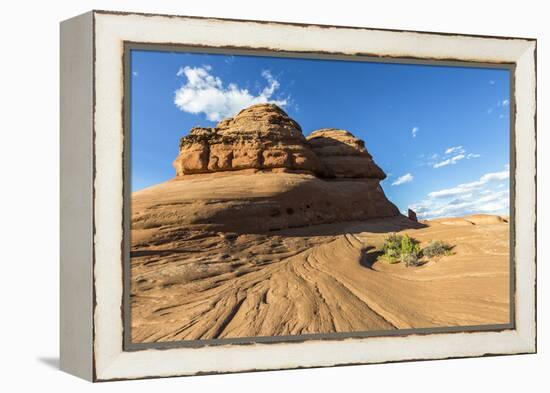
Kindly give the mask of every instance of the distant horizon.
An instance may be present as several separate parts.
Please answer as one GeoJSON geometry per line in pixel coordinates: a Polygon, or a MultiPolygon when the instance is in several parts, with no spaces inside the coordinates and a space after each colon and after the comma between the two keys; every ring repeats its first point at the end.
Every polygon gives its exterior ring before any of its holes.
{"type": "Polygon", "coordinates": [[[178,153],[178,141],[195,126],[214,127],[219,120],[232,116],[244,108],[257,103],[275,103],[300,125],[305,136],[320,128],[345,129],[364,141],[367,149],[388,176],[382,183],[385,194],[406,215],[408,207],[415,211],[420,219],[459,217],[474,214],[509,215],[509,180],[510,98],[509,71],[505,69],[332,60],[322,60],[139,50],[131,50],[131,191],[137,191],[173,178],[175,174],[172,164],[178,153]]]}

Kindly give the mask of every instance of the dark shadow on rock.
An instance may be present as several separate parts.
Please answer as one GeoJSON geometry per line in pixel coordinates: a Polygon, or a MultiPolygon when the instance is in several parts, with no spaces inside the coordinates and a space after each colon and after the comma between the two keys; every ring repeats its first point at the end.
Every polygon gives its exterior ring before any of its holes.
{"type": "Polygon", "coordinates": [[[59,357],[38,357],[37,360],[47,366],[54,369],[59,370],[60,368],[60,361],[59,357]]]}
{"type": "MultiPolygon", "coordinates": [[[[288,237],[336,236],[346,233],[390,233],[410,229],[423,228],[427,225],[409,219],[401,214],[396,206],[386,197],[378,179],[367,178],[349,179],[321,179],[310,175],[275,195],[265,196],[255,191],[239,199],[204,199],[204,204],[200,208],[191,206],[179,207],[172,212],[168,210],[162,214],[152,207],[148,213],[153,220],[160,222],[165,220],[166,224],[158,228],[155,237],[155,244],[159,245],[184,239],[179,232],[184,233],[191,228],[195,231],[222,234],[244,235],[246,234],[288,237]],[[174,222],[174,215],[182,219],[174,222]]],[[[246,186],[254,187],[252,183],[246,186]]]]}

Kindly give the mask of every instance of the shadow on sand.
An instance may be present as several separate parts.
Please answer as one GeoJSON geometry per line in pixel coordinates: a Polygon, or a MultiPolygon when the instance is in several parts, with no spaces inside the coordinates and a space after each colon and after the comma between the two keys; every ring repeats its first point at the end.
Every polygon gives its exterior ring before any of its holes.
{"type": "Polygon", "coordinates": [[[374,264],[377,260],[383,253],[382,251],[376,250],[376,248],[372,246],[368,246],[362,250],[360,261],[360,265],[366,268],[371,269],[374,264]]]}

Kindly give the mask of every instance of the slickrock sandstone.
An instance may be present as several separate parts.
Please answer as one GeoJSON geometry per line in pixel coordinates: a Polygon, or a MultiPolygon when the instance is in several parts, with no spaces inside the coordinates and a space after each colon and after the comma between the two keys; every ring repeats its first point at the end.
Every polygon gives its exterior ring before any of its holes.
{"type": "Polygon", "coordinates": [[[356,221],[400,215],[398,209],[386,197],[377,179],[347,179],[325,180],[306,173],[259,172],[249,169],[236,172],[223,172],[183,176],[134,193],[132,201],[132,226],[136,229],[159,228],[196,228],[219,231],[229,231],[239,233],[265,233],[285,229],[347,221],[356,221]]]}
{"type": "Polygon", "coordinates": [[[459,326],[509,323],[509,224],[495,216],[488,216],[480,220],[474,217],[436,220],[411,228],[411,221],[402,216],[357,222],[342,223],[274,232],[268,235],[209,232],[188,228],[170,233],[170,227],[132,231],[131,271],[132,283],[132,338],[134,342],[165,342],[181,340],[269,336],[459,326]],[[455,246],[451,254],[416,268],[376,261],[385,238],[391,232],[405,233],[419,240],[423,247],[436,238],[455,246]],[[456,226],[453,221],[476,222],[456,226]]]}
{"type": "Polygon", "coordinates": [[[214,128],[193,128],[187,136],[182,138],[180,142],[180,152],[174,163],[177,176],[191,174],[248,169],[262,169],[285,168],[293,170],[303,170],[317,173],[321,172],[322,168],[318,158],[310,149],[299,125],[277,106],[272,104],[257,104],[243,110],[234,117],[220,121],[214,128]]]}
{"type": "Polygon", "coordinates": [[[314,152],[320,159],[324,169],[324,175],[327,177],[350,178],[370,178],[382,180],[386,178],[385,173],[378,167],[365,147],[364,142],[353,135],[349,131],[331,128],[326,128],[312,132],[307,138],[309,144],[314,152]]]}

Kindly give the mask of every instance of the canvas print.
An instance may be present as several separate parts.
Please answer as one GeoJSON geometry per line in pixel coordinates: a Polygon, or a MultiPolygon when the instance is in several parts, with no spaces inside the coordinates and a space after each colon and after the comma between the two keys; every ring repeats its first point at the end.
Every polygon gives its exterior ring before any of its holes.
{"type": "Polygon", "coordinates": [[[448,329],[495,329],[511,323],[510,191],[512,93],[509,68],[486,65],[450,64],[416,64],[375,60],[326,59],[211,53],[140,48],[129,50],[127,78],[129,204],[128,307],[126,334],[132,344],[207,342],[237,339],[296,339],[448,329]]]}

